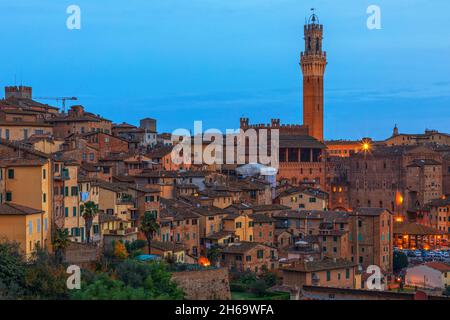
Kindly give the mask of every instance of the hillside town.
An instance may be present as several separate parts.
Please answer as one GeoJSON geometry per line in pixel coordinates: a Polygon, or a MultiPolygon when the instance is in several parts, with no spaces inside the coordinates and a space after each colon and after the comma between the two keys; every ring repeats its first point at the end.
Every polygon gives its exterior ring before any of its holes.
{"type": "Polygon", "coordinates": [[[266,129],[279,131],[278,167],[274,168],[255,162],[229,164],[177,163],[173,156],[181,137],[158,130],[158,121],[150,116],[137,123],[114,122],[95,113],[95,107],[69,104],[70,98],[63,98],[64,108],[56,107],[34,98],[31,86],[6,86],[0,105],[0,238],[7,243],[16,243],[26,259],[33,260],[37,251],[60,255],[62,265],[75,265],[91,270],[107,257],[122,260],[132,259],[146,263],[163,260],[171,266],[171,277],[187,299],[241,299],[257,294],[294,300],[335,299],[438,299],[450,294],[450,134],[427,129],[420,133],[403,133],[392,118],[393,130],[383,141],[361,136],[360,140],[324,140],[324,104],[323,79],[328,58],[321,45],[324,28],[313,13],[304,27],[305,47],[300,58],[303,81],[303,124],[282,124],[280,119],[272,119],[266,124],[253,124],[249,118],[235,119],[241,131],[266,129]]]}

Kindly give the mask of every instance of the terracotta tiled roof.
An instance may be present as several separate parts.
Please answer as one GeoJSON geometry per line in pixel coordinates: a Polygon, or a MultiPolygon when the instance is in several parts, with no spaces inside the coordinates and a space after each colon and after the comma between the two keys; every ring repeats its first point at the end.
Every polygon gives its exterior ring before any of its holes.
{"type": "Polygon", "coordinates": [[[150,158],[161,158],[171,153],[173,148],[172,146],[164,146],[162,147],[156,148],[150,151],[147,155],[150,158]]]}
{"type": "Polygon", "coordinates": [[[391,213],[390,211],[384,208],[380,208],[364,207],[360,207],[355,209],[354,214],[356,214],[366,216],[377,216],[381,214],[386,211],[387,211],[390,213],[391,213]]]}
{"type": "Polygon", "coordinates": [[[234,234],[234,232],[230,231],[218,231],[220,232],[216,232],[204,237],[206,239],[217,240],[231,236],[235,235],[234,234]]]}
{"type": "Polygon", "coordinates": [[[279,194],[279,197],[289,196],[293,194],[299,194],[301,193],[313,196],[322,199],[328,199],[328,193],[323,191],[319,189],[311,188],[306,187],[306,188],[295,187],[287,189],[279,194]]]}
{"type": "Polygon", "coordinates": [[[170,251],[177,252],[184,251],[185,249],[183,245],[170,242],[152,241],[151,243],[151,247],[157,249],[164,251],[170,251]]]}
{"type": "Polygon", "coordinates": [[[264,214],[252,214],[251,217],[255,223],[265,223],[276,222],[276,220],[264,214]]]}
{"type": "Polygon", "coordinates": [[[335,259],[337,260],[329,259],[323,259],[325,260],[311,261],[304,261],[303,263],[299,263],[292,266],[282,267],[283,270],[303,272],[315,272],[319,271],[339,269],[346,268],[350,268],[356,266],[357,264],[353,262],[343,259],[335,259]]]}
{"type": "Polygon", "coordinates": [[[253,210],[256,212],[268,211],[285,210],[289,210],[290,208],[290,207],[279,204],[268,204],[266,205],[257,205],[253,206],[253,210]]]}
{"type": "Polygon", "coordinates": [[[20,205],[11,203],[2,203],[4,204],[0,204],[0,215],[27,215],[40,213],[44,212],[44,211],[20,205]]]}
{"type": "Polygon", "coordinates": [[[440,235],[445,234],[445,232],[426,226],[419,224],[415,223],[411,223],[403,222],[405,223],[395,222],[394,225],[394,234],[413,235],[440,235]]]}
{"type": "Polygon", "coordinates": [[[423,265],[425,265],[436,270],[443,272],[450,272],[450,265],[448,264],[443,263],[439,262],[428,262],[423,265]]]}
{"type": "Polygon", "coordinates": [[[251,242],[241,241],[243,242],[239,242],[233,243],[221,250],[222,253],[241,254],[242,254],[258,246],[263,245],[256,242],[251,242]]]}
{"type": "Polygon", "coordinates": [[[23,159],[18,158],[14,159],[10,159],[0,160],[0,167],[15,166],[15,167],[22,166],[40,166],[45,165],[46,161],[39,159],[23,159]]]}
{"type": "Polygon", "coordinates": [[[284,148],[286,147],[290,148],[291,147],[312,148],[324,149],[327,147],[323,143],[317,140],[313,137],[308,135],[280,135],[279,140],[279,146],[284,148]]]}
{"type": "Polygon", "coordinates": [[[212,206],[210,207],[198,207],[192,208],[192,211],[200,215],[205,216],[210,216],[226,214],[227,212],[222,209],[212,206]]]}

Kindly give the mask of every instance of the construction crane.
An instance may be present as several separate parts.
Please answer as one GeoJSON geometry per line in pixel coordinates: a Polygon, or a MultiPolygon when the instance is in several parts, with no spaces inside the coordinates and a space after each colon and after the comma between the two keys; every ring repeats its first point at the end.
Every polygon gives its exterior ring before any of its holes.
{"type": "Polygon", "coordinates": [[[58,105],[59,101],[62,101],[62,112],[65,113],[65,104],[66,100],[78,100],[78,98],[76,97],[37,97],[34,99],[51,100],[56,100],[58,105]]]}

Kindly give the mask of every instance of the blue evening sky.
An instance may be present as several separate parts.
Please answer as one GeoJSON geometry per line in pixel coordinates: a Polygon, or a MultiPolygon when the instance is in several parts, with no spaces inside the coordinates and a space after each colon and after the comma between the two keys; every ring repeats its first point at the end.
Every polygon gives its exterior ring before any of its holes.
{"type": "Polygon", "coordinates": [[[171,131],[177,128],[193,128],[193,120],[203,120],[203,128],[238,128],[240,116],[249,117],[251,122],[268,122],[270,118],[280,118],[283,123],[301,123],[301,73],[298,62],[303,46],[303,25],[311,7],[315,7],[325,30],[324,47],[328,55],[328,64],[325,76],[325,139],[355,139],[367,136],[379,139],[389,136],[395,123],[402,132],[421,132],[426,128],[450,132],[450,0],[310,0],[86,0],[16,0],[12,1],[0,0],[0,86],[23,83],[34,87],[34,96],[77,96],[87,109],[118,122],[138,123],[138,119],[149,116],[158,119],[158,131],[171,131]],[[66,9],[71,3],[81,6],[81,30],[67,30],[66,25],[66,9]],[[366,8],[373,3],[381,7],[382,30],[368,30],[366,8]]]}

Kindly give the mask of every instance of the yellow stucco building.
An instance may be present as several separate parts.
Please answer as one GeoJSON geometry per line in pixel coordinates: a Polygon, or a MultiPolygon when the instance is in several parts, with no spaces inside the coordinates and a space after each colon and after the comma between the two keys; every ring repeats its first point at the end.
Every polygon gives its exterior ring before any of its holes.
{"type": "Polygon", "coordinates": [[[52,173],[51,160],[47,158],[43,157],[33,159],[24,151],[19,151],[23,154],[18,158],[13,159],[10,154],[7,160],[0,160],[0,201],[3,211],[0,212],[0,238],[3,237],[11,241],[18,241],[25,253],[29,254],[38,246],[51,250],[52,201],[52,173]],[[32,232],[21,233],[26,229],[32,232]]]}

